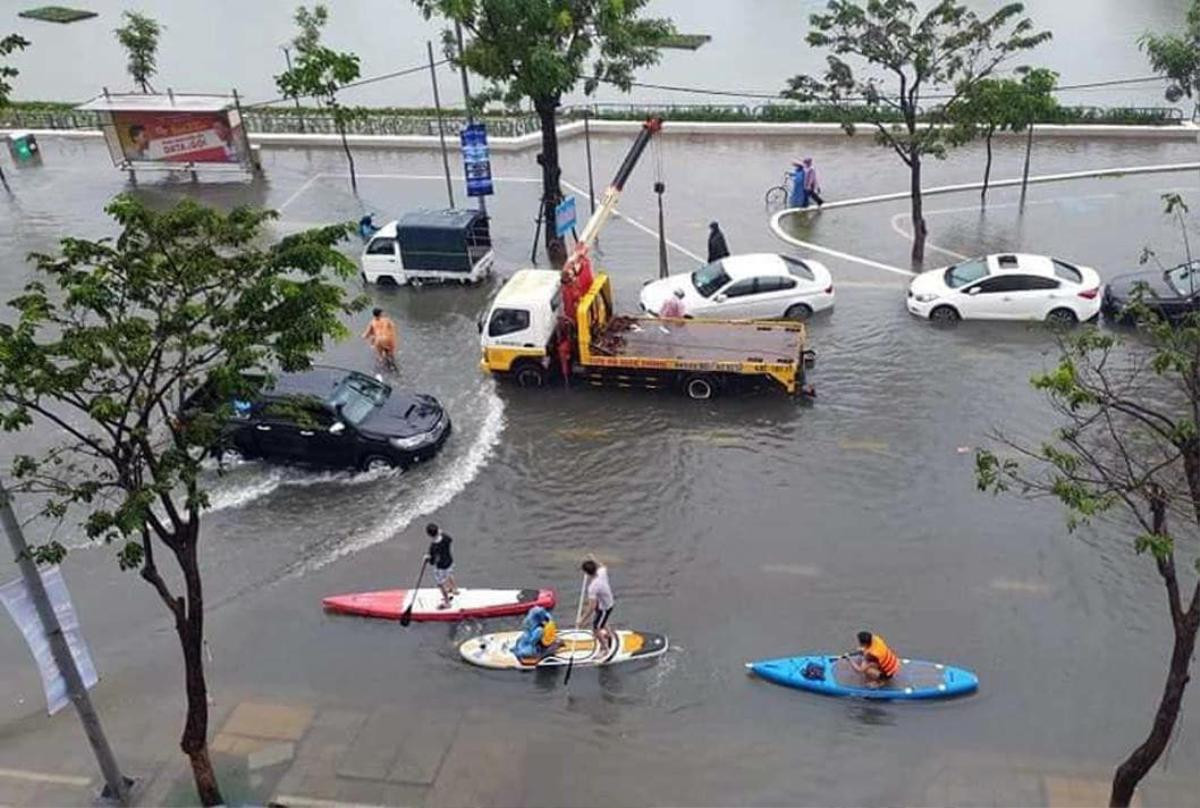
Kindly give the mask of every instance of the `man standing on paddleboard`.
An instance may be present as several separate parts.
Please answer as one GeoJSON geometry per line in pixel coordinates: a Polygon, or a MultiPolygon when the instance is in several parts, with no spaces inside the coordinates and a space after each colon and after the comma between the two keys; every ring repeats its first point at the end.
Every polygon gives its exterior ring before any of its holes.
{"type": "Polygon", "coordinates": [[[607,627],[615,602],[613,594],[610,586],[607,567],[599,564],[594,558],[589,557],[582,562],[581,568],[587,577],[587,581],[585,589],[586,607],[581,619],[585,623],[590,616],[592,620],[592,631],[600,645],[602,657],[607,653],[611,632],[607,627]]]}
{"type": "Polygon", "coordinates": [[[452,537],[442,532],[436,524],[430,522],[426,527],[426,533],[432,539],[425,560],[432,565],[434,578],[441,592],[443,600],[438,608],[443,610],[450,607],[452,598],[459,593],[453,574],[453,558],[451,554],[452,537]]]}

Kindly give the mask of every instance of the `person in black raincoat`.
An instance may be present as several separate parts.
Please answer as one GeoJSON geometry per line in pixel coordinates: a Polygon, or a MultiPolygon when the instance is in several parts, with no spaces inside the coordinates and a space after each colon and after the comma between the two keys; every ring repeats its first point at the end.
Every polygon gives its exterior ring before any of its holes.
{"type": "Polygon", "coordinates": [[[708,253],[707,262],[711,263],[729,256],[730,254],[723,232],[720,229],[718,222],[712,221],[710,224],[710,231],[708,241],[708,253]]]}

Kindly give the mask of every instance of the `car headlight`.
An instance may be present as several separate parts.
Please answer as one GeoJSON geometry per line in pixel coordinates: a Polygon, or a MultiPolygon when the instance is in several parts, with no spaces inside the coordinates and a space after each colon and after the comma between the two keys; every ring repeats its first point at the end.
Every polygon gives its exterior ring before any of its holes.
{"type": "Polygon", "coordinates": [[[445,419],[441,417],[432,429],[426,432],[407,437],[394,437],[389,439],[389,443],[394,447],[401,450],[412,450],[429,444],[435,442],[445,428],[445,419]]]}
{"type": "Polygon", "coordinates": [[[920,303],[928,303],[937,299],[938,295],[934,293],[918,293],[913,296],[915,300],[920,303]]]}

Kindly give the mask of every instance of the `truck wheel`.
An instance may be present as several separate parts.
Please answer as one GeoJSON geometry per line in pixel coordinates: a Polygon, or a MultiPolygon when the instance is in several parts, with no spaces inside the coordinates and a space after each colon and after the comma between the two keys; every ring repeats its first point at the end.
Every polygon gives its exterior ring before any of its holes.
{"type": "Polygon", "coordinates": [[[716,393],[716,385],[711,377],[704,375],[694,375],[688,377],[685,381],[683,386],[684,392],[688,397],[694,400],[707,400],[712,398],[716,393]]]}
{"type": "Polygon", "coordinates": [[[547,381],[547,371],[537,363],[525,362],[518,365],[514,373],[514,377],[519,387],[535,389],[544,387],[547,381]]]}

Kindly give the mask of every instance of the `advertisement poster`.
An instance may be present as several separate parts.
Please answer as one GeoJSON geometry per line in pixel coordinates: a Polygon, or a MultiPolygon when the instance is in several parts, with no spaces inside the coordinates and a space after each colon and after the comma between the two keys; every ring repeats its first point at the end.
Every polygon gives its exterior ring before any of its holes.
{"type": "Polygon", "coordinates": [[[476,197],[492,195],[494,192],[490,166],[490,158],[485,124],[473,123],[463,128],[460,136],[464,165],[464,171],[468,196],[476,197]]]}
{"type": "Polygon", "coordinates": [[[112,120],[124,159],[130,162],[239,163],[243,162],[242,145],[245,139],[235,111],[202,112],[147,112],[113,111],[112,120]]]}
{"type": "MultiPolygon", "coordinates": [[[[40,672],[47,702],[48,712],[52,715],[70,703],[65,679],[54,659],[46,633],[33,601],[22,578],[0,586],[0,598],[27,642],[40,672]]],[[[88,649],[80,631],[80,625],[59,567],[53,567],[41,572],[43,583],[85,687],[91,688],[98,682],[98,676],[88,649]]]]}

